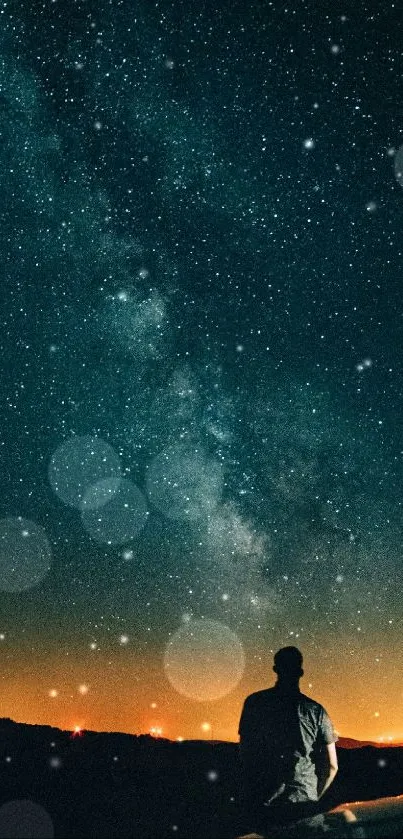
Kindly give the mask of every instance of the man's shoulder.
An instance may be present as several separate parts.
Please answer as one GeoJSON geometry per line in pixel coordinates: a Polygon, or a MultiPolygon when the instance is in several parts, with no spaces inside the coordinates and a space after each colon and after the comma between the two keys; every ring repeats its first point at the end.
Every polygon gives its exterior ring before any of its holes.
{"type": "Polygon", "coordinates": [[[301,693],[300,695],[300,699],[303,703],[307,709],[314,711],[317,713],[326,713],[324,706],[317,701],[313,699],[313,698],[301,693]]]}
{"type": "Polygon", "coordinates": [[[274,695],[275,695],[275,691],[273,687],[271,688],[264,689],[252,693],[247,696],[245,701],[249,704],[259,703],[269,699],[274,695]]]}

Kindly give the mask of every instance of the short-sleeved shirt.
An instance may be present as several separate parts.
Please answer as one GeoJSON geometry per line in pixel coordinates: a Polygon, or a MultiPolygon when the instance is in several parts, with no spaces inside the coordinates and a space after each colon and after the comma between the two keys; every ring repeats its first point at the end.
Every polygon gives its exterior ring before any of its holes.
{"type": "Polygon", "coordinates": [[[246,772],[254,779],[258,778],[262,789],[267,789],[268,794],[281,784],[286,785],[281,800],[296,801],[316,801],[318,797],[317,789],[318,779],[315,768],[315,760],[318,752],[337,740],[330,718],[323,706],[297,690],[290,692],[276,686],[252,694],[245,700],[239,725],[241,757],[246,772]]]}

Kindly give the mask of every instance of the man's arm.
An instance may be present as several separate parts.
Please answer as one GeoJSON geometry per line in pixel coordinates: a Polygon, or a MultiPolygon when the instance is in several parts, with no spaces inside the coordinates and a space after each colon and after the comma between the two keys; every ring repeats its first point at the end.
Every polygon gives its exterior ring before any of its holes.
{"type": "Polygon", "coordinates": [[[318,791],[318,798],[320,799],[328,789],[332,783],[338,771],[338,763],[335,743],[327,744],[324,753],[324,761],[323,772],[320,773],[320,779],[318,791]]]}

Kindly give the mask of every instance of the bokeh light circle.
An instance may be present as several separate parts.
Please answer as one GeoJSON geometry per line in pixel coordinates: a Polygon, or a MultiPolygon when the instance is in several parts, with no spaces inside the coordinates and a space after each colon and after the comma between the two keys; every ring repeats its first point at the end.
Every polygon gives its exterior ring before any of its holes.
{"type": "MultiPolygon", "coordinates": [[[[102,480],[110,480],[109,493],[118,488],[121,475],[120,459],[114,448],[102,439],[88,435],[73,437],[61,444],[54,453],[49,464],[48,475],[50,483],[54,491],[64,503],[75,508],[81,509],[84,496],[90,487],[102,480]]],[[[92,496],[92,504],[101,506],[109,500],[104,493],[92,496]]]]}
{"type": "Polygon", "coordinates": [[[164,671],[169,681],[177,692],[189,698],[200,702],[217,700],[229,694],[236,686],[242,677],[245,666],[245,656],[243,646],[239,638],[226,624],[213,620],[201,619],[183,623],[167,644],[164,655],[164,671]]]}
{"type": "Polygon", "coordinates": [[[156,508],[169,518],[183,520],[196,520],[210,513],[217,505],[221,498],[224,478],[222,465],[200,449],[193,449],[182,446],[172,446],[155,457],[148,468],[146,479],[146,488],[149,499],[156,508]]]}
{"type": "Polygon", "coordinates": [[[109,495],[109,499],[99,507],[94,507],[94,499],[98,497],[103,498],[108,495],[109,479],[98,482],[87,490],[83,498],[81,513],[82,521],[84,528],[95,541],[112,545],[122,545],[136,537],[146,523],[148,517],[147,504],[143,494],[138,487],[127,479],[122,478],[119,482],[118,488],[113,494],[109,495]]]}
{"type": "Polygon", "coordinates": [[[0,839],[53,839],[54,835],[54,828],[52,820],[48,812],[40,805],[30,800],[18,799],[4,803],[0,808],[0,839]]]}
{"type": "Polygon", "coordinates": [[[50,569],[52,560],[52,551],[45,530],[39,525],[27,519],[20,517],[11,517],[0,520],[0,589],[7,592],[13,593],[25,591],[35,586],[42,581],[50,569]]]}
{"type": "Polygon", "coordinates": [[[119,490],[122,480],[121,478],[106,478],[98,481],[90,486],[85,492],[80,506],[81,512],[96,511],[103,507],[112,500],[112,499],[119,490]]]}
{"type": "Polygon", "coordinates": [[[395,176],[398,183],[403,187],[403,145],[401,145],[394,155],[394,164],[395,176]]]}

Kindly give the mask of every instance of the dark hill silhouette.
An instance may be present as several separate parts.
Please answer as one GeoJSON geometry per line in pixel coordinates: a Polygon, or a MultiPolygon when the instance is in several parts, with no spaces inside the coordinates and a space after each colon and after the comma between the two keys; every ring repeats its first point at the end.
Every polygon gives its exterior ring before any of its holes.
{"type": "Polygon", "coordinates": [[[385,748],[403,747],[403,743],[390,741],[386,743],[377,741],[361,741],[350,738],[340,737],[337,744],[339,748],[352,749],[360,748],[364,747],[369,746],[380,749],[385,748]]]}
{"type": "MultiPolygon", "coordinates": [[[[190,740],[179,742],[143,735],[86,731],[79,735],[48,726],[20,724],[8,719],[0,719],[0,806],[14,800],[30,800],[43,807],[52,819],[55,837],[135,837],[139,839],[163,839],[174,836],[189,839],[226,839],[237,835],[240,822],[239,803],[239,756],[237,743],[190,740]]],[[[367,799],[398,794],[403,792],[403,748],[359,744],[361,748],[338,748],[339,774],[323,802],[325,810],[348,800],[367,799]]],[[[1,828],[2,811],[0,808],[0,835],[8,835],[1,828]]]]}

